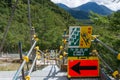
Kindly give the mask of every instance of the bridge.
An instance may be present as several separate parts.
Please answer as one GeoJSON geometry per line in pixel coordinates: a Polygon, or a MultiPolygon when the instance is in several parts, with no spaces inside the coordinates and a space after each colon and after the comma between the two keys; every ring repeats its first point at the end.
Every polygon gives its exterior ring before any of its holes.
{"type": "MultiPolygon", "coordinates": [[[[36,45],[39,40],[39,38],[35,34],[35,30],[31,25],[30,14],[30,10],[29,13],[29,26],[30,26],[32,30],[31,35],[31,47],[25,56],[22,55],[22,45],[20,42],[19,44],[20,64],[20,65],[16,71],[12,71],[0,72],[0,80],[81,80],[119,80],[120,78],[120,66],[116,66],[119,68],[115,70],[111,68],[110,64],[109,64],[103,59],[102,54],[97,51],[98,49],[95,47],[99,44],[109,51],[110,52],[112,52],[115,57],[119,62],[120,59],[120,53],[116,51],[107,45],[102,41],[99,39],[99,35],[92,35],[92,26],[70,26],[69,29],[69,33],[66,32],[66,30],[64,30],[63,35],[61,35],[63,38],[62,43],[59,49],[57,50],[49,50],[43,51],[36,45]],[[23,68],[27,65],[27,69],[23,68]],[[92,44],[94,44],[94,47],[91,47],[92,44]]],[[[12,20],[13,14],[12,15],[10,18],[10,22],[8,22],[8,26],[4,35],[4,36],[0,50],[0,52],[2,48],[4,43],[4,40],[6,36],[12,20]]],[[[14,7],[13,12],[14,13],[15,9],[14,7]]],[[[16,3],[17,5],[17,0],[16,3]]],[[[117,64],[120,65],[119,63],[117,64]]]]}
{"type": "Polygon", "coordinates": [[[63,80],[80,80],[78,79],[85,80],[119,80],[120,76],[119,71],[119,67],[118,65],[118,70],[113,70],[106,62],[102,57],[102,55],[95,49],[91,50],[91,53],[89,49],[91,45],[91,44],[96,43],[100,44],[111,52],[116,56],[119,61],[120,59],[120,53],[119,53],[108,46],[105,43],[98,39],[99,35],[92,35],[91,31],[93,27],[89,26],[71,26],[69,29],[69,35],[66,34],[66,30],[64,31],[64,35],[60,35],[63,37],[62,43],[58,52],[58,50],[49,50],[43,51],[39,49],[39,46],[36,46],[36,45],[39,40],[38,38],[34,33],[33,38],[33,43],[29,51],[26,55],[27,56],[22,56],[22,46],[20,42],[19,45],[19,53],[21,54],[20,57],[22,62],[20,66],[17,71],[13,71],[9,73],[10,75],[2,75],[1,78],[2,76],[1,80],[63,80]],[[30,68],[24,69],[24,68],[26,65],[32,67],[30,68]],[[88,34],[86,33],[90,32],[90,34],[88,34]],[[89,28],[91,28],[90,31],[89,30],[89,28]],[[82,37],[82,33],[84,33],[83,35],[82,37]],[[30,63],[31,65],[31,66],[29,65],[30,63]]]}
{"type": "MultiPolygon", "coordinates": [[[[120,53],[116,51],[110,47],[100,40],[98,39],[99,35],[92,35],[92,26],[70,26],[69,29],[69,34],[66,33],[66,30],[63,31],[64,35],[60,35],[63,37],[62,43],[59,50],[49,50],[43,51],[39,49],[39,46],[36,46],[37,42],[39,41],[38,37],[34,34],[32,36],[32,41],[33,43],[30,49],[26,55],[24,57],[22,54],[22,46],[20,42],[19,45],[19,51],[21,62],[20,60],[21,64],[19,67],[17,71],[11,71],[8,75],[8,71],[3,74],[1,71],[0,79],[3,80],[63,80],[61,79],[66,80],[80,80],[78,79],[85,80],[119,80],[120,78],[120,76],[119,65],[117,70],[112,69],[106,62],[102,57],[102,53],[101,55],[95,48],[97,45],[98,44],[102,45],[104,48],[108,49],[108,51],[112,52],[114,56],[116,56],[117,59],[120,60],[120,53]],[[91,45],[94,44],[95,42],[95,47],[92,49],[94,50],[90,50],[91,45]],[[25,69],[23,68],[27,65],[27,69],[25,69]],[[28,67],[29,65],[31,68],[28,67]]],[[[35,30],[34,28],[31,29],[35,30]]]]}

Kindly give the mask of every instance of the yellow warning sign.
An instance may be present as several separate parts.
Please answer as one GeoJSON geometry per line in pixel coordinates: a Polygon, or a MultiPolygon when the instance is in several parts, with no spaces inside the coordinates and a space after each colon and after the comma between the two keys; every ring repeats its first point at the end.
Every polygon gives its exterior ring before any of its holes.
{"type": "Polygon", "coordinates": [[[80,31],[80,48],[90,48],[91,44],[91,40],[92,30],[92,26],[81,26],[80,31]]]}

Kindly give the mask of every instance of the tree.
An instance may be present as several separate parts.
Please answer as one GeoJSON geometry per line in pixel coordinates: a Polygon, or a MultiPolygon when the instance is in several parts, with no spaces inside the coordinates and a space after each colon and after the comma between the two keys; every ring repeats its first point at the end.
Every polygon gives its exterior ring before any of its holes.
{"type": "Polygon", "coordinates": [[[102,26],[106,27],[104,26],[109,25],[109,20],[107,16],[98,15],[98,14],[91,12],[89,13],[91,14],[90,17],[91,21],[96,25],[102,26]]]}
{"type": "Polygon", "coordinates": [[[12,0],[5,0],[5,1],[10,8],[12,5],[12,0]]]}
{"type": "Polygon", "coordinates": [[[120,17],[119,19],[120,15],[120,12],[115,12],[115,14],[114,12],[110,18],[110,30],[120,30],[120,17]]]}

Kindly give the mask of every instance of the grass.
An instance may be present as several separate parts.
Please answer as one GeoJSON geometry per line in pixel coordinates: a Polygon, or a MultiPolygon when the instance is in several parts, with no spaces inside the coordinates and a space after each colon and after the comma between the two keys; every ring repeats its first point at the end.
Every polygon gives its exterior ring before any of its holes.
{"type": "MultiPolygon", "coordinates": [[[[0,61],[0,71],[10,71],[17,70],[19,68],[20,64],[21,63],[13,63],[2,61],[0,61]]],[[[27,69],[26,63],[24,68],[27,69]]],[[[31,65],[32,64],[29,64],[29,68],[31,65]]]]}
{"type": "Polygon", "coordinates": [[[19,68],[20,64],[16,63],[12,63],[8,64],[9,63],[3,63],[7,65],[1,65],[0,67],[0,71],[10,71],[17,70],[19,68]]]}
{"type": "Polygon", "coordinates": [[[0,64],[0,71],[10,71],[17,70],[19,68],[20,64],[18,63],[11,63],[6,61],[2,61],[1,59],[0,64]]]}
{"type": "MultiPolygon", "coordinates": [[[[0,71],[11,71],[16,70],[20,67],[20,63],[13,63],[4,61],[0,61],[0,71]]],[[[42,69],[47,66],[45,65],[39,65],[41,66],[37,66],[37,69],[41,70],[42,69]]],[[[24,67],[24,70],[27,70],[27,65],[25,63],[24,67]]],[[[28,64],[30,70],[31,67],[31,63],[28,64]]]]}

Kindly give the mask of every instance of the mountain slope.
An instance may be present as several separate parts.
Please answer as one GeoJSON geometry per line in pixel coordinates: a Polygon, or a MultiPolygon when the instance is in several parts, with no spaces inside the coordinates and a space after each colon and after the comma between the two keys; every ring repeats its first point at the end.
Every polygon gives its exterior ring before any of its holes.
{"type": "Polygon", "coordinates": [[[90,15],[86,12],[81,10],[76,10],[72,9],[61,3],[59,3],[56,5],[63,9],[67,11],[69,14],[70,12],[70,15],[77,19],[84,19],[89,18],[88,15],[90,15]]]}
{"type": "MultiPolygon", "coordinates": [[[[37,34],[40,39],[40,40],[37,45],[38,45],[42,48],[40,49],[45,49],[49,48],[53,49],[58,48],[61,43],[62,36],[61,36],[63,33],[63,31],[66,27],[67,29],[69,25],[71,25],[75,24],[75,22],[74,18],[70,16],[67,12],[57,6],[49,0],[43,0],[43,2],[40,1],[42,0],[32,0],[31,3],[31,15],[32,27],[35,27],[36,34],[37,34]]],[[[17,50],[18,43],[20,40],[23,44],[23,49],[25,50],[29,50],[30,46],[30,27],[28,25],[28,20],[27,1],[23,0],[21,1],[19,1],[19,2],[16,9],[14,18],[11,26],[9,30],[9,32],[7,36],[5,44],[7,46],[4,46],[4,51],[15,51],[17,52],[18,48],[17,50]]],[[[8,6],[6,1],[0,1],[0,20],[0,40],[2,40],[2,37],[6,27],[9,16],[10,16],[11,8],[12,7],[8,6]]],[[[12,4],[14,4],[14,1],[12,1],[12,4]]]]}
{"type": "Polygon", "coordinates": [[[63,4],[62,3],[58,3],[57,5],[62,8],[66,10],[69,10],[70,8],[63,4]]]}
{"type": "Polygon", "coordinates": [[[84,11],[79,10],[81,11],[76,11],[71,9],[67,11],[75,18],[78,19],[88,19],[89,17],[89,13],[88,13],[84,11]]]}
{"type": "Polygon", "coordinates": [[[89,2],[87,3],[75,8],[72,9],[76,10],[80,10],[88,12],[93,11],[91,12],[97,13],[103,15],[107,15],[111,14],[112,11],[106,7],[102,5],[98,5],[97,3],[93,2],[89,2]]]}
{"type": "Polygon", "coordinates": [[[106,7],[102,5],[98,5],[97,3],[93,2],[89,2],[87,3],[82,5],[75,8],[70,8],[65,5],[60,3],[58,4],[57,5],[65,10],[71,14],[74,18],[79,19],[89,19],[90,11],[91,11],[98,14],[103,15],[109,15],[113,12],[111,10],[106,7]]]}

